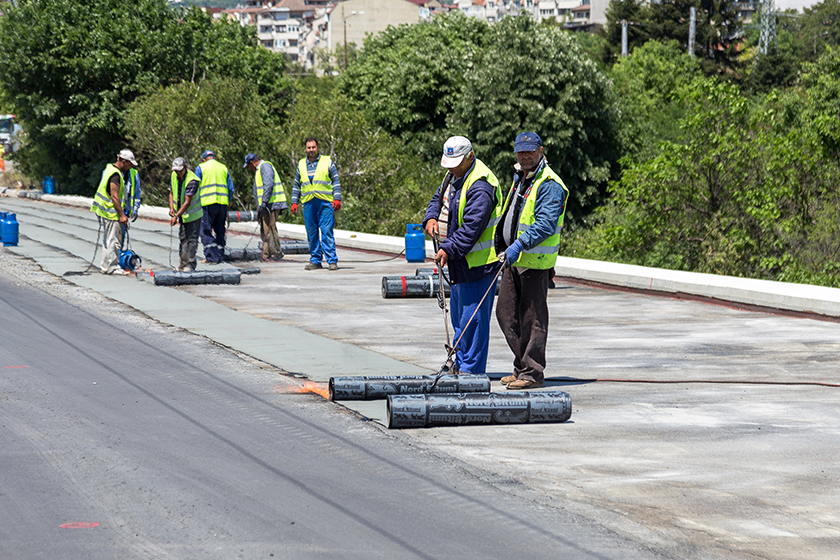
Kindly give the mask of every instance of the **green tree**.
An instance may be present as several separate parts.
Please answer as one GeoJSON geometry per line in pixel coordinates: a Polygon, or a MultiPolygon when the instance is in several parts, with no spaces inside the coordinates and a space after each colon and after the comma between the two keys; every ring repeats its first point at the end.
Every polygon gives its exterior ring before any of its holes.
{"type": "MultiPolygon", "coordinates": [[[[471,139],[477,154],[503,181],[510,177],[515,159],[512,149],[515,136],[526,129],[536,132],[542,137],[547,159],[569,188],[570,196],[566,216],[571,221],[578,220],[600,203],[619,151],[617,122],[619,115],[612,100],[610,82],[593,61],[583,53],[571,34],[554,26],[540,25],[527,16],[505,19],[493,25],[485,33],[489,43],[477,53],[470,71],[461,77],[463,88],[447,121],[448,132],[463,134],[471,139]]],[[[446,138],[439,135],[440,146],[446,138]]]]}
{"type": "Polygon", "coordinates": [[[341,78],[341,87],[350,99],[357,101],[369,110],[375,122],[393,135],[400,137],[426,160],[431,161],[439,154],[443,141],[441,131],[446,128],[446,120],[463,91],[463,78],[475,69],[475,53],[486,43],[490,28],[486,22],[466,16],[461,12],[433,18],[430,22],[414,25],[400,25],[368,38],[358,59],[341,78]]]}
{"type": "Polygon", "coordinates": [[[165,0],[142,0],[127,3],[120,0],[21,0],[0,19],[0,80],[29,136],[18,157],[23,171],[33,176],[52,174],[68,192],[92,194],[103,166],[124,146],[123,121],[127,106],[142,94],[174,83],[224,76],[249,78],[256,86],[277,120],[282,121],[284,106],[283,58],[256,47],[254,32],[235,23],[214,22],[197,7],[182,11],[170,10],[165,0]]]}
{"type": "Polygon", "coordinates": [[[253,210],[254,203],[251,192],[252,174],[245,172],[240,164],[248,152],[256,152],[264,159],[273,160],[277,154],[271,152],[266,111],[258,96],[255,86],[247,81],[224,80],[177,84],[140,98],[129,106],[125,121],[126,133],[137,156],[153,164],[144,166],[144,196],[151,202],[166,205],[170,176],[170,164],[175,157],[183,157],[191,168],[201,163],[200,154],[204,149],[213,149],[218,160],[227,164],[237,187],[234,206],[253,210]]]}
{"type": "MultiPolygon", "coordinates": [[[[372,120],[370,114],[359,107],[338,90],[334,81],[330,79],[307,78],[299,82],[295,96],[294,110],[277,149],[285,155],[283,165],[290,177],[294,177],[298,162],[304,155],[304,140],[311,135],[318,139],[320,152],[334,159],[341,180],[343,204],[336,216],[337,227],[372,233],[395,235],[405,233],[405,224],[419,221],[441,177],[440,169],[429,166],[407,150],[400,139],[392,136],[372,120]]],[[[296,221],[303,222],[299,215],[296,221]]]]}

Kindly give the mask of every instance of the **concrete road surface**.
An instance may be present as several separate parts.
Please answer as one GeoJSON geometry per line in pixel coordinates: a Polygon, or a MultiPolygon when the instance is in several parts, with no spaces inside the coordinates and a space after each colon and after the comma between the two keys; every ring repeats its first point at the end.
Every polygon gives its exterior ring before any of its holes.
{"type": "MultiPolygon", "coordinates": [[[[438,450],[466,463],[501,490],[515,494],[520,487],[533,489],[535,502],[578,514],[668,558],[739,559],[835,559],[840,548],[840,469],[837,458],[840,445],[840,326],[836,322],[730,309],[725,306],[561,283],[548,295],[551,315],[547,375],[550,387],[569,391],[574,405],[571,421],[560,425],[481,426],[388,432],[411,445],[438,450]]],[[[385,300],[380,295],[381,276],[410,273],[415,266],[384,255],[339,249],[339,271],[304,271],[305,256],[291,256],[281,263],[261,263],[262,274],[243,278],[242,285],[157,288],[135,279],[88,276],[66,278],[134,307],[163,322],[191,330],[285,370],[320,382],[339,374],[413,373],[437,371],[444,357],[442,315],[433,299],[385,300]]],[[[21,246],[13,252],[31,257],[55,275],[83,267],[95,235],[90,214],[41,203],[13,201],[24,216],[21,246]]],[[[142,248],[158,263],[164,263],[167,226],[147,220],[135,234],[135,244],[147,230],[150,243],[142,248]]],[[[496,379],[509,370],[511,357],[496,326],[492,326],[489,371],[496,379]]],[[[385,412],[381,403],[343,403],[380,422],[385,412]]],[[[249,239],[232,234],[230,243],[247,244],[249,239]]]]}

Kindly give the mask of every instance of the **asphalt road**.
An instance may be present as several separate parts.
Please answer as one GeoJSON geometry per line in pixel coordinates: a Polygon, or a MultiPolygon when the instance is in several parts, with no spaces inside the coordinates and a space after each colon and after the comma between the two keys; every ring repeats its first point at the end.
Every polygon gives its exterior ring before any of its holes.
{"type": "Polygon", "coordinates": [[[204,338],[158,322],[91,291],[55,279],[24,259],[4,256],[0,276],[0,559],[59,558],[63,560],[127,559],[386,558],[563,558],[634,559],[662,557],[587,520],[550,505],[513,479],[499,478],[370,423],[312,394],[295,393],[300,383],[268,365],[237,355],[204,338]]]}

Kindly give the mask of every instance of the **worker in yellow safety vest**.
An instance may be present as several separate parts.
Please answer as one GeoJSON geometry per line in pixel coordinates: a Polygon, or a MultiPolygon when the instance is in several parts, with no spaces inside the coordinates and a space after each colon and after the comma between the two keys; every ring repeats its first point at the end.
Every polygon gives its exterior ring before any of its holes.
{"type": "Polygon", "coordinates": [[[172,171],[170,179],[169,206],[170,226],[180,223],[179,232],[180,243],[179,247],[180,263],[177,270],[184,272],[194,271],[196,267],[196,254],[203,210],[198,193],[200,180],[194,172],[190,171],[183,157],[179,157],[174,159],[171,167],[172,171]]]}
{"type": "Polygon", "coordinates": [[[262,259],[268,261],[279,260],[283,258],[284,254],[281,247],[276,225],[278,216],[287,208],[286,194],[279,176],[272,163],[261,159],[254,153],[248,153],[245,158],[244,167],[255,172],[254,193],[257,209],[257,216],[260,227],[262,243],[262,259]]]}
{"type": "Polygon", "coordinates": [[[104,250],[101,263],[101,273],[106,274],[126,274],[119,265],[119,257],[122,246],[123,232],[127,229],[128,219],[123,207],[125,192],[124,174],[130,171],[137,163],[131,150],[123,149],[117,156],[116,163],[107,165],[103,172],[91,206],[91,211],[97,215],[100,225],[103,230],[103,246],[104,250]]]}
{"type": "Polygon", "coordinates": [[[201,220],[200,237],[204,247],[205,263],[216,264],[224,261],[224,255],[227,213],[230,200],[234,193],[234,189],[230,173],[227,167],[215,159],[215,153],[211,150],[205,150],[201,155],[202,163],[196,167],[195,174],[200,179],[199,196],[203,211],[201,220]]]}
{"type": "Polygon", "coordinates": [[[499,325],[514,356],[513,373],[500,380],[508,389],[519,390],[544,386],[545,356],[549,321],[547,295],[559,249],[559,239],[569,192],[562,180],[546,161],[541,138],[534,132],[523,132],[516,137],[514,147],[517,161],[513,183],[506,196],[500,220],[495,235],[495,247],[506,268],[500,285],[496,313],[499,325]]]}

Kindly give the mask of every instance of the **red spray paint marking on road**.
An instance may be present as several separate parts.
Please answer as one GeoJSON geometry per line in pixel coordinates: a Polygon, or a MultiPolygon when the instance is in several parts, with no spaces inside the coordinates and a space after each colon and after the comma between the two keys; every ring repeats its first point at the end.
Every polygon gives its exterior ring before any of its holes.
{"type": "Polygon", "coordinates": [[[94,528],[99,526],[99,523],[91,522],[74,522],[76,523],[71,523],[60,525],[60,528],[73,529],[77,529],[94,528]]]}
{"type": "Polygon", "coordinates": [[[5,366],[3,367],[7,369],[14,368],[27,368],[30,366],[24,365],[17,365],[13,366],[5,366]]]}

